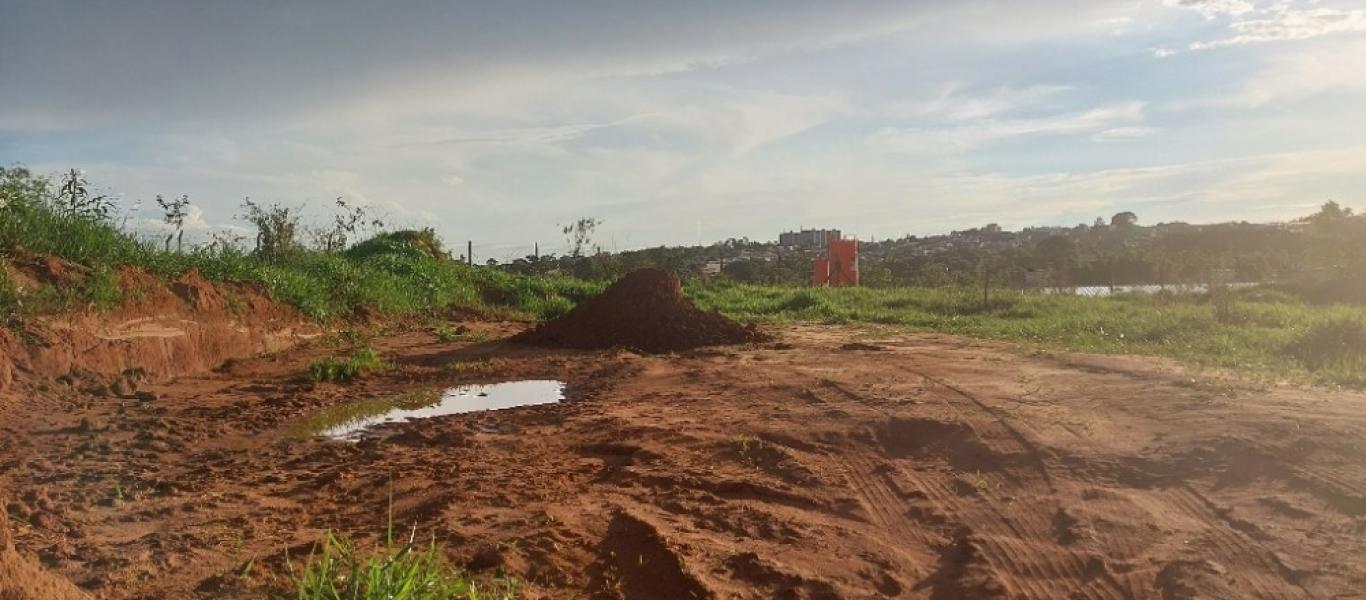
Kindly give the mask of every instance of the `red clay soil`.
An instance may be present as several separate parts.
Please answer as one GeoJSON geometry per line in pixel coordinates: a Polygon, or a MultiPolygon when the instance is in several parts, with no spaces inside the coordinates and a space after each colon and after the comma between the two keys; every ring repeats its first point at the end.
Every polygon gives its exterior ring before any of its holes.
{"type": "MultiPolygon", "coordinates": [[[[109,312],[90,308],[67,314],[31,319],[22,332],[0,331],[0,393],[15,385],[15,380],[44,379],[67,375],[78,378],[96,374],[117,374],[130,369],[153,379],[200,372],[219,366],[225,359],[245,357],[289,347],[319,330],[291,308],[272,300],[264,290],[246,284],[210,282],[194,270],[167,281],[127,266],[119,272],[119,283],[127,299],[124,305],[109,312]]],[[[77,265],[41,257],[14,263],[7,275],[23,287],[80,285],[88,275],[77,265]]]]}
{"type": "Polygon", "coordinates": [[[51,574],[16,552],[10,538],[8,519],[4,507],[7,502],[0,501],[0,600],[85,600],[90,597],[82,592],[67,580],[59,576],[51,574]]]}
{"type": "MultiPolygon", "coordinates": [[[[1032,353],[1005,344],[848,326],[782,326],[783,345],[757,344],[666,356],[607,351],[567,353],[494,341],[446,343],[424,329],[366,341],[396,366],[344,385],[307,385],[298,380],[312,361],[351,350],[322,342],[234,364],[216,372],[143,383],[155,400],[95,396],[54,381],[0,411],[0,487],[7,488],[12,539],[17,552],[102,600],[248,600],[293,595],[286,555],[298,570],[315,543],[336,532],[367,548],[392,528],[423,541],[435,538],[445,558],[481,578],[505,573],[525,583],[522,599],[1021,599],[1164,600],[1360,598],[1366,579],[1366,394],[1213,379],[1152,359],[1032,353]],[[357,444],[297,435],[322,409],[460,385],[513,379],[557,379],[567,383],[565,402],[383,425],[357,444]],[[841,349],[855,342],[884,350],[841,349]]],[[[494,339],[518,329],[518,324],[451,323],[494,339]]]]}
{"type": "MultiPolygon", "coordinates": [[[[68,314],[30,319],[18,333],[0,327],[0,412],[40,393],[56,379],[103,396],[110,395],[146,399],[154,396],[135,394],[141,382],[206,371],[231,358],[246,357],[295,345],[315,329],[293,310],[270,299],[264,291],[249,285],[207,281],[196,270],[166,281],[137,269],[124,267],[119,273],[119,283],[128,300],[123,306],[110,312],[87,309],[68,314]]],[[[4,508],[11,503],[0,501],[0,600],[57,600],[89,598],[64,578],[53,575],[14,549],[4,508]]],[[[90,269],[52,257],[32,256],[18,259],[6,268],[6,276],[23,288],[79,286],[90,276],[90,269]]],[[[4,482],[0,480],[0,498],[6,494],[4,482]]],[[[25,490],[16,488],[10,491],[19,497],[25,490]]]]}
{"type": "MultiPolygon", "coordinates": [[[[525,583],[523,598],[911,599],[1133,599],[1354,598],[1366,587],[1366,417],[1366,394],[1210,379],[1153,359],[1029,353],[1009,345],[878,329],[786,326],[782,345],[756,344],[667,357],[608,351],[567,354],[493,341],[451,344],[420,330],[367,341],[396,367],[344,385],[308,385],[298,380],[312,361],[351,350],[322,342],[235,363],[212,373],[144,382],[150,400],[99,395],[50,379],[44,388],[19,379],[22,400],[0,407],[0,482],[17,554],[104,600],[292,598],[286,555],[299,567],[315,543],[334,531],[368,547],[392,526],[424,540],[435,537],[445,558],[483,578],[505,573],[525,583]],[[385,425],[355,444],[298,434],[322,409],[471,383],[554,378],[567,383],[565,402],[385,425]],[[883,350],[842,349],[856,343],[883,350]]],[[[471,327],[485,339],[513,332],[517,324],[449,323],[471,327]]]]}
{"type": "Polygon", "coordinates": [[[701,310],[682,296],[680,278],[663,269],[642,269],[628,274],[599,295],[582,303],[565,315],[514,337],[513,341],[541,346],[584,349],[627,348],[648,353],[667,353],[703,347],[761,342],[771,338],[753,326],[742,325],[717,313],[701,310]]]}

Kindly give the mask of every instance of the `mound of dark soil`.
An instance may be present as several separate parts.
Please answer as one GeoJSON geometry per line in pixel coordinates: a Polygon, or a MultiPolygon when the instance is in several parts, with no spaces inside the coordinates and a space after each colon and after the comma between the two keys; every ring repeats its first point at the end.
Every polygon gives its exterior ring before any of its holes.
{"type": "Polygon", "coordinates": [[[644,269],[628,274],[599,295],[583,302],[563,316],[515,336],[512,341],[543,346],[586,349],[623,347],[649,353],[662,353],[711,346],[767,341],[770,337],[751,326],[742,325],[719,314],[698,309],[682,296],[680,280],[673,274],[660,269],[644,269]]]}

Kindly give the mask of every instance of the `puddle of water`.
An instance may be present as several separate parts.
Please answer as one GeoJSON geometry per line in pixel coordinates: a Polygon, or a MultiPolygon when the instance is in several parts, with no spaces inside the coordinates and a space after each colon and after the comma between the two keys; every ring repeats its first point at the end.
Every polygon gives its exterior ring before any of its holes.
{"type": "Polygon", "coordinates": [[[356,403],[330,408],[315,415],[299,428],[303,432],[340,440],[357,441],[371,428],[388,423],[397,423],[448,415],[555,403],[564,399],[565,383],[555,380],[523,380],[484,385],[467,385],[448,389],[406,393],[395,397],[356,403]]]}

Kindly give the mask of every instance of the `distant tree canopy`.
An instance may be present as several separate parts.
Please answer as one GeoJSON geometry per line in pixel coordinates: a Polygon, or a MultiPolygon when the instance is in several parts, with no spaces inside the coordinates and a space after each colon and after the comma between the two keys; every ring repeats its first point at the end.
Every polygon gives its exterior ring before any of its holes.
{"type": "Polygon", "coordinates": [[[1118,213],[1112,217],[1110,223],[1112,227],[1131,227],[1137,225],[1138,221],[1137,215],[1134,212],[1126,211],[1118,213]]]}
{"type": "MultiPolygon", "coordinates": [[[[860,267],[865,286],[942,285],[978,285],[984,268],[999,285],[1085,285],[1201,283],[1218,280],[1302,282],[1343,287],[1342,281],[1362,281],[1361,298],[1366,302],[1366,217],[1335,202],[1327,202],[1315,213],[1288,223],[1258,224],[1235,222],[1207,225],[1168,223],[1143,226],[1134,212],[1120,212],[1091,226],[1035,228],[1012,232],[993,224],[948,234],[861,243],[860,267]]],[[[744,239],[734,239],[708,246],[662,247],[617,253],[573,254],[561,257],[533,255],[501,266],[506,269],[530,273],[557,272],[595,278],[611,278],[640,267],[663,266],[691,279],[719,279],[752,283],[804,284],[809,279],[811,261],[819,250],[796,250],[744,239]]]]}

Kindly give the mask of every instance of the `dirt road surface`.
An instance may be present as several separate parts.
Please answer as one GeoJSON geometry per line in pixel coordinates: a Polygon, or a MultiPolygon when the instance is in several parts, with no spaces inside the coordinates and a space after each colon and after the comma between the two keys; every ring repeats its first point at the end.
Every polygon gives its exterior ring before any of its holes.
{"type": "MultiPolygon", "coordinates": [[[[329,529],[369,541],[383,534],[390,505],[396,529],[440,541],[453,560],[483,575],[505,572],[526,582],[526,597],[682,598],[1366,598],[1366,400],[1363,395],[1209,380],[1153,359],[1036,354],[1006,345],[950,337],[848,328],[802,326],[774,329],[780,342],[659,356],[619,352],[550,351],[496,342],[448,345],[421,331],[380,337],[372,343],[400,366],[349,385],[308,385],[298,378],[312,359],[341,351],[325,344],[231,364],[213,373],[142,386],[143,398],[102,397],[56,382],[0,413],[0,486],[10,491],[14,547],[100,598],[258,598],[283,589],[286,555],[297,563],[329,529]],[[357,444],[296,435],[299,425],[323,407],[422,389],[520,378],[555,378],[569,384],[564,403],[386,426],[357,444]]],[[[499,336],[516,332],[515,324],[470,324],[499,336]]]]}

